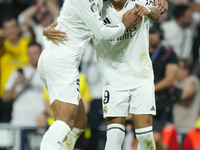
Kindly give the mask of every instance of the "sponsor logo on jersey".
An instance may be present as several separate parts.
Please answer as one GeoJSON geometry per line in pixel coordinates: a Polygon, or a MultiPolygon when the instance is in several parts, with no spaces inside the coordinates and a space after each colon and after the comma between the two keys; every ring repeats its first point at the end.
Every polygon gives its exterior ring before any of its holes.
{"type": "Polygon", "coordinates": [[[137,27],[133,27],[133,28],[126,30],[123,36],[119,37],[116,39],[109,39],[109,41],[118,41],[131,39],[133,37],[134,33],[137,29],[137,27]]]}

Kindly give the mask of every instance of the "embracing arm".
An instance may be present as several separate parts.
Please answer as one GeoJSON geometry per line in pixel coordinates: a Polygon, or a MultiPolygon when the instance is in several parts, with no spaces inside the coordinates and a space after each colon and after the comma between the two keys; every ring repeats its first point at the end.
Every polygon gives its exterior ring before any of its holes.
{"type": "Polygon", "coordinates": [[[152,6],[146,6],[150,9],[150,13],[146,15],[150,21],[154,22],[159,21],[160,15],[159,11],[156,7],[152,6]]]}
{"type": "Polygon", "coordinates": [[[136,25],[135,24],[136,22],[132,19],[134,15],[132,12],[132,10],[127,11],[123,16],[122,23],[120,23],[116,25],[113,26],[105,25],[103,21],[100,19],[99,12],[98,12],[94,10],[98,8],[91,9],[97,5],[93,2],[88,1],[90,0],[83,0],[79,1],[78,0],[74,1],[74,6],[76,6],[76,11],[81,20],[87,25],[94,34],[95,37],[99,39],[108,39],[115,38],[119,37],[123,35],[126,28],[127,29],[131,28],[136,25]]]}
{"type": "Polygon", "coordinates": [[[146,18],[147,16],[149,20],[154,22],[159,20],[160,15],[158,9],[156,7],[148,5],[147,6],[143,6],[137,3],[136,3],[133,9],[134,10],[134,14],[140,17],[144,16],[145,14],[146,18]]]}

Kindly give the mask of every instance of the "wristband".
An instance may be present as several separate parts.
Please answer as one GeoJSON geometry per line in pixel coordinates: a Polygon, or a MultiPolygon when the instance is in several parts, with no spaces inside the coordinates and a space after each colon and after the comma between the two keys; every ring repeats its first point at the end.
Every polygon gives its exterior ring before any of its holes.
{"type": "Polygon", "coordinates": [[[148,12],[146,15],[150,14],[151,10],[146,6],[144,7],[147,8],[148,12]]]}

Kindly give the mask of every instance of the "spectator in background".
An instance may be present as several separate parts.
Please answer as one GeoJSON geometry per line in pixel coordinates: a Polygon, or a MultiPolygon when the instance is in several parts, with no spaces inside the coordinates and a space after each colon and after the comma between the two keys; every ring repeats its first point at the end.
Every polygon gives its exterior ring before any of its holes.
{"type": "Polygon", "coordinates": [[[89,120],[88,125],[91,131],[91,136],[88,141],[86,148],[88,150],[97,150],[99,149],[98,142],[100,139],[100,132],[99,128],[103,121],[104,122],[106,126],[106,122],[103,118],[102,115],[102,86],[100,74],[97,68],[94,46],[93,47],[92,39],[88,44],[84,52],[81,63],[81,72],[86,75],[91,91],[92,96],[94,99],[91,104],[91,108],[88,117],[89,120]]]}
{"type": "Polygon", "coordinates": [[[193,66],[190,60],[180,60],[179,65],[179,69],[177,77],[175,82],[174,85],[182,89],[183,89],[182,96],[181,94],[181,98],[173,107],[173,115],[174,123],[177,128],[178,132],[179,132],[180,129],[186,129],[185,133],[186,132],[190,129],[194,127],[195,123],[197,120],[199,116],[200,108],[200,86],[199,81],[197,77],[191,74],[191,73],[193,66]]]}
{"type": "Polygon", "coordinates": [[[191,7],[188,5],[177,5],[174,9],[174,15],[175,19],[165,22],[162,25],[162,27],[164,31],[164,38],[163,43],[166,47],[173,46],[175,52],[178,58],[180,59],[184,58],[185,59],[192,59],[192,53],[193,39],[195,36],[196,31],[197,29],[197,25],[198,25],[200,21],[200,17],[199,13],[197,13],[193,12],[191,7]]]}
{"type": "Polygon", "coordinates": [[[44,49],[43,38],[43,28],[48,26],[54,22],[58,15],[60,11],[59,7],[56,0],[38,0],[36,4],[32,6],[31,6],[22,12],[20,14],[18,18],[19,23],[21,27],[25,37],[29,37],[30,35],[30,33],[26,26],[27,22],[34,30],[34,32],[36,36],[36,41],[41,44],[43,49],[44,49]],[[35,22],[33,18],[35,18],[38,23],[35,22]]]}
{"type": "Polygon", "coordinates": [[[10,14],[15,14],[16,16],[27,7],[27,0],[0,0],[0,29],[2,26],[2,22],[4,17],[10,14]]]}
{"type": "Polygon", "coordinates": [[[7,101],[11,100],[13,95],[16,94],[16,99],[14,100],[12,114],[11,124],[16,126],[29,127],[44,127],[46,122],[45,120],[45,116],[43,114],[45,110],[45,107],[44,102],[42,98],[43,90],[43,84],[39,77],[39,75],[37,69],[38,60],[42,50],[40,45],[36,43],[30,43],[28,47],[28,52],[29,60],[31,65],[26,66],[21,69],[16,70],[12,73],[5,86],[5,93],[3,97],[3,101],[7,102],[7,101]]]}
{"type": "Polygon", "coordinates": [[[162,150],[162,141],[161,132],[166,122],[166,106],[161,106],[163,105],[158,102],[163,100],[160,97],[160,95],[166,95],[167,91],[168,88],[173,85],[178,69],[178,60],[175,54],[171,48],[168,49],[162,45],[161,46],[161,41],[163,38],[163,32],[161,28],[159,23],[155,23],[150,29],[149,40],[149,50],[153,66],[154,74],[155,91],[156,101],[156,116],[153,117],[153,130],[154,138],[156,145],[156,149],[158,150],[162,150]]]}
{"type": "MultiPolygon", "coordinates": [[[[24,38],[21,36],[21,32],[16,18],[15,17],[11,15],[12,16],[7,16],[4,18],[3,25],[3,30],[1,31],[0,38],[0,99],[1,99],[4,92],[4,86],[12,71],[16,69],[21,68],[29,64],[27,49],[29,42],[34,38],[30,39],[24,38]]],[[[2,101],[0,100],[1,105],[0,106],[0,114],[1,118],[0,121],[4,122],[8,122],[10,119],[10,113],[9,108],[11,108],[9,104],[2,104],[2,101]]]]}

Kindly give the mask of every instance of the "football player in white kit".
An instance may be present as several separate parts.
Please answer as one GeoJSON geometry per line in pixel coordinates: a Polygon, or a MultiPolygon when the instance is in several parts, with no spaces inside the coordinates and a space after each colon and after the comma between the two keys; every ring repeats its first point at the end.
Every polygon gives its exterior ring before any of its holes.
{"type": "MultiPolygon", "coordinates": [[[[148,52],[148,47],[149,19],[156,22],[159,18],[159,12],[155,6],[151,6],[155,2],[148,0],[113,0],[104,2],[104,8],[103,6],[102,16],[104,23],[112,25],[120,23],[122,20],[123,13],[134,7],[135,16],[142,17],[142,21],[132,28],[126,31],[123,36],[121,36],[107,40],[100,40],[94,37],[93,39],[96,51],[98,67],[102,77],[104,91],[103,98],[104,117],[107,119],[108,126],[107,139],[105,150],[120,150],[124,138],[125,124],[125,117],[129,114],[127,113],[133,114],[134,118],[136,135],[139,142],[138,150],[155,150],[155,145],[152,132],[152,115],[156,115],[155,108],[153,76],[153,72],[151,63],[148,52]]],[[[70,38],[69,33],[67,38],[70,38]]],[[[48,29],[47,33],[51,31],[48,29]]]]}
{"type": "MultiPolygon", "coordinates": [[[[50,102],[52,107],[55,119],[56,120],[47,131],[44,135],[42,140],[40,150],[60,150],[63,141],[70,131],[70,136],[67,137],[71,142],[76,140],[78,135],[83,132],[83,130],[87,122],[87,118],[84,109],[82,101],[80,101],[81,97],[79,91],[79,78],[78,69],[83,51],[83,50],[93,35],[98,39],[105,39],[116,38],[123,35],[125,29],[129,29],[133,27],[138,22],[132,19],[134,15],[131,10],[127,11],[123,16],[123,20],[118,24],[110,26],[106,25],[101,20],[100,16],[102,5],[102,0],[65,0],[61,11],[59,16],[57,20],[58,24],[57,29],[62,30],[68,33],[68,38],[62,42],[59,46],[56,45],[51,41],[44,37],[45,51],[41,55],[38,64],[38,68],[41,80],[43,81],[49,93],[50,102]],[[74,127],[74,121],[75,120],[75,128],[74,127]],[[76,120],[81,120],[82,121],[76,121],[76,120]]],[[[66,143],[65,145],[67,149],[74,149],[66,143]]]]}

